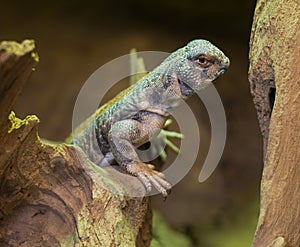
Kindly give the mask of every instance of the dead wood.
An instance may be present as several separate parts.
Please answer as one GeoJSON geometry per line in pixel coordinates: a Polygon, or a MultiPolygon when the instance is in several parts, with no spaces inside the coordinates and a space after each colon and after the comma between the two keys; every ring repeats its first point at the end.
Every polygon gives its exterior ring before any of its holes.
{"type": "Polygon", "coordinates": [[[300,247],[300,241],[300,123],[300,16],[300,2],[296,0],[281,1],[277,0],[258,0],[256,7],[253,23],[250,44],[250,57],[249,79],[263,137],[264,145],[264,168],[261,186],[261,204],[259,220],[253,244],[254,247],[300,247]]]}
{"type": "MultiPolygon", "coordinates": [[[[138,246],[149,246],[151,239],[151,212],[148,198],[131,198],[119,193],[127,190],[110,177],[110,169],[113,174],[117,174],[112,167],[107,170],[96,167],[88,161],[82,153],[74,147],[63,144],[55,145],[41,141],[38,135],[38,127],[39,121],[36,116],[29,116],[22,120],[18,119],[12,111],[15,102],[24,85],[38,62],[38,58],[33,41],[27,40],[20,44],[13,42],[0,42],[0,135],[1,139],[0,146],[0,246],[7,246],[138,246]]],[[[141,187],[141,183],[137,182],[131,186],[141,187]]],[[[118,178],[125,180],[128,175],[124,174],[125,178],[118,178]]]]}

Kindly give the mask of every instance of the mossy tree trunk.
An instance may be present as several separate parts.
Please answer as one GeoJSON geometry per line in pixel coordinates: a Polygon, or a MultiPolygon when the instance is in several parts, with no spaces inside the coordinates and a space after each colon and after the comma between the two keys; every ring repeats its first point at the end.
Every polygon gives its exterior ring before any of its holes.
{"type": "MultiPolygon", "coordinates": [[[[74,147],[62,144],[58,145],[49,145],[39,139],[37,130],[39,121],[36,116],[29,116],[24,120],[17,119],[11,111],[24,85],[38,62],[38,56],[35,50],[34,42],[28,40],[20,44],[13,42],[0,42],[0,51],[0,144],[0,246],[90,246],[149,246],[151,239],[151,212],[148,198],[129,198],[119,193],[111,193],[123,190],[119,184],[111,180],[106,170],[96,168],[74,147]]],[[[136,178],[136,184],[132,185],[142,187],[141,183],[136,178]]],[[[111,167],[112,172],[116,171],[111,167]]]]}
{"type": "Polygon", "coordinates": [[[250,57],[249,79],[263,137],[264,147],[264,168],[261,186],[261,204],[259,220],[253,243],[253,247],[284,247],[300,247],[300,241],[300,0],[258,0],[254,16],[250,45],[250,57]]]}

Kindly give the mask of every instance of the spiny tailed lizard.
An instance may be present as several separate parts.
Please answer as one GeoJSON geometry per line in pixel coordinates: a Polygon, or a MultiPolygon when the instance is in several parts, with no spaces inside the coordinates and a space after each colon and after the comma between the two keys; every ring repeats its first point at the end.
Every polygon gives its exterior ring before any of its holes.
{"type": "Polygon", "coordinates": [[[174,107],[178,106],[181,100],[185,100],[214,81],[215,79],[226,71],[229,65],[229,60],[222,51],[208,41],[204,40],[193,40],[184,47],[174,52],[162,62],[159,66],[138,82],[122,92],[96,111],[90,124],[82,130],[73,132],[71,144],[81,147],[91,161],[100,166],[116,163],[122,167],[129,173],[135,176],[142,182],[145,187],[147,192],[151,191],[152,185],[166,198],[172,185],[164,179],[164,174],[155,170],[153,165],[141,162],[135,149],[148,141],[155,136],[159,134],[171,112],[174,107]]]}

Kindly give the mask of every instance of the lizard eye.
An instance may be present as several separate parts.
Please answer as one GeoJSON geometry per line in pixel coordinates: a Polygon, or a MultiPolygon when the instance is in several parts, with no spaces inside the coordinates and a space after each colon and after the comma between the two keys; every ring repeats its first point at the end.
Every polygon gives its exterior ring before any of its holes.
{"type": "Polygon", "coordinates": [[[207,58],[206,56],[202,55],[200,55],[197,59],[196,61],[201,67],[206,68],[212,65],[212,61],[207,58]]]}

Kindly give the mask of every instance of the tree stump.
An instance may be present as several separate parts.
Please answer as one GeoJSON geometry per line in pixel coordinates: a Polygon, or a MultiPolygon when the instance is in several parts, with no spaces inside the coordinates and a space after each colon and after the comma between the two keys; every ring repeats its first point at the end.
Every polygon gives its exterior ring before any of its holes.
{"type": "MultiPolygon", "coordinates": [[[[29,116],[22,120],[18,119],[11,111],[24,85],[38,62],[38,57],[33,40],[26,40],[22,43],[10,42],[0,42],[0,135],[1,139],[0,146],[0,246],[105,246],[149,246],[151,239],[151,224],[152,216],[149,204],[149,199],[143,197],[131,198],[117,192],[126,190],[115,178],[120,174],[112,168],[102,169],[93,165],[76,147],[64,144],[49,144],[39,138],[37,129],[39,121],[36,116],[29,116]],[[113,178],[110,173],[115,174],[113,178]]],[[[136,178],[136,184],[131,185],[141,188],[141,184],[136,178]]],[[[131,175],[123,174],[119,181],[131,175]]]]}
{"type": "Polygon", "coordinates": [[[300,2],[296,0],[259,0],[255,10],[250,43],[250,57],[249,79],[252,93],[257,112],[264,143],[264,168],[261,186],[261,204],[259,220],[253,243],[253,247],[284,247],[300,247],[300,241],[300,65],[300,2]]]}

